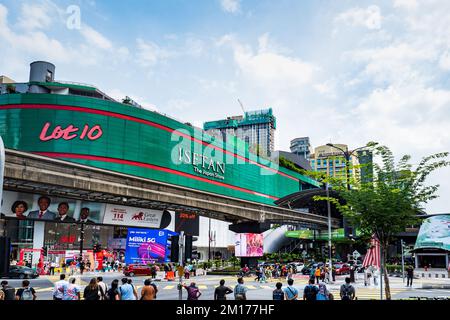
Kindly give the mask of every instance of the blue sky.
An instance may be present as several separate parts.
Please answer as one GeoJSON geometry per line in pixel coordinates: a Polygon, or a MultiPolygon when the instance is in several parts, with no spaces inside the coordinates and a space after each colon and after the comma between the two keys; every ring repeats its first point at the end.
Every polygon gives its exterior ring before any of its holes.
{"type": "MultiPolygon", "coordinates": [[[[330,142],[347,144],[354,149],[372,140],[390,146],[396,155],[411,154],[416,164],[422,157],[433,153],[450,150],[450,34],[447,29],[450,18],[450,1],[440,0],[324,1],[199,0],[195,1],[101,1],[97,0],[59,1],[54,0],[8,1],[0,2],[0,49],[4,58],[0,62],[0,73],[19,81],[28,80],[29,63],[36,60],[47,60],[56,64],[56,79],[92,83],[118,100],[127,94],[147,107],[199,126],[205,121],[241,113],[238,97],[248,110],[272,107],[277,117],[276,147],[287,151],[291,138],[309,136],[314,147],[330,142]],[[80,27],[69,29],[66,24],[71,15],[65,12],[71,4],[80,9],[81,21],[80,27]]],[[[448,199],[450,195],[450,168],[433,175],[430,183],[441,183],[440,198],[431,202],[426,208],[431,212],[449,212],[448,199]]]]}

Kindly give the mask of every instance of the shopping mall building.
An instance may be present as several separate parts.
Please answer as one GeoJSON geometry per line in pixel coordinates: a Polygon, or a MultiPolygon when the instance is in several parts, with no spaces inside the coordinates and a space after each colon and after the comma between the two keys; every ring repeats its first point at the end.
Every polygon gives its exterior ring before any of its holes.
{"type": "MultiPolygon", "coordinates": [[[[239,139],[230,137],[227,141],[222,141],[187,123],[183,123],[157,112],[147,110],[128,98],[121,102],[116,101],[95,87],[89,85],[55,80],[55,66],[47,62],[38,61],[31,63],[29,82],[17,83],[3,76],[0,85],[0,134],[7,150],[15,150],[144,179],[148,179],[170,186],[202,191],[211,195],[236,199],[252,205],[275,206],[274,201],[294,192],[318,187],[317,182],[249,152],[248,145],[239,139]]],[[[128,203],[125,194],[123,200],[103,201],[86,191],[62,193],[49,191],[43,194],[33,187],[33,181],[28,181],[27,189],[16,189],[12,183],[4,187],[1,232],[11,239],[12,257],[19,260],[21,249],[39,249],[46,247],[50,257],[62,257],[80,250],[81,241],[85,250],[91,250],[96,243],[122,257],[126,250],[129,228],[158,229],[178,232],[183,222],[175,217],[183,214],[183,208],[172,210],[167,206],[168,210],[142,202],[128,203]],[[64,222],[54,220],[64,215],[64,222]],[[44,194],[49,199],[40,199],[44,194]]],[[[194,244],[198,249],[200,260],[208,259],[209,251],[220,252],[216,255],[225,259],[233,254],[234,234],[227,229],[230,222],[195,216],[192,234],[200,237],[194,244]]],[[[39,257],[38,252],[25,252],[35,264],[39,257]]],[[[162,256],[168,258],[167,251],[162,256]]]]}

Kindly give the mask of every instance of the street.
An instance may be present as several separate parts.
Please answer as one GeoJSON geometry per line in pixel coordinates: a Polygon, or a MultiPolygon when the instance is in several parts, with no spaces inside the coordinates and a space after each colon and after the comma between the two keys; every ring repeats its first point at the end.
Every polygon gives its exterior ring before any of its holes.
{"type": "MultiPolygon", "coordinates": [[[[401,278],[391,277],[390,280],[392,299],[406,299],[414,297],[441,298],[450,298],[450,289],[425,289],[421,286],[430,284],[450,286],[450,279],[414,279],[414,283],[412,288],[406,287],[401,278]]],[[[215,288],[221,279],[225,279],[225,285],[234,288],[237,278],[236,276],[227,276],[207,275],[183,279],[184,283],[189,284],[194,281],[199,288],[202,294],[199,300],[212,300],[215,288]]],[[[248,277],[244,279],[244,285],[248,288],[247,297],[248,300],[272,300],[272,292],[275,288],[275,283],[280,280],[271,279],[266,283],[255,282],[253,277],[248,277]]],[[[53,276],[42,276],[36,279],[30,280],[31,285],[36,291],[39,300],[52,300],[53,283],[59,280],[59,275],[53,276]]],[[[158,288],[157,300],[179,300],[179,292],[177,288],[178,280],[174,281],[161,280],[155,282],[158,288]]],[[[359,279],[354,285],[358,300],[380,300],[380,286],[364,287],[363,280],[359,279]]],[[[92,277],[102,276],[105,282],[109,286],[114,279],[121,279],[124,274],[112,273],[91,273],[82,275],[74,275],[77,279],[76,283],[80,286],[81,293],[92,277]]],[[[335,300],[340,300],[339,293],[339,288],[344,282],[345,276],[336,276],[336,283],[327,286],[333,295],[335,300]]],[[[294,285],[299,291],[302,296],[303,289],[307,282],[307,277],[294,279],[294,285]]],[[[145,279],[150,277],[133,277],[133,284],[137,286],[139,295],[145,279]]],[[[21,280],[17,279],[7,279],[10,285],[17,289],[21,287],[21,280]]],[[[187,299],[187,292],[183,288],[183,300],[187,299]]],[[[234,300],[233,293],[227,296],[229,300],[234,300]]],[[[283,288],[287,285],[285,279],[282,279],[283,288]]]]}

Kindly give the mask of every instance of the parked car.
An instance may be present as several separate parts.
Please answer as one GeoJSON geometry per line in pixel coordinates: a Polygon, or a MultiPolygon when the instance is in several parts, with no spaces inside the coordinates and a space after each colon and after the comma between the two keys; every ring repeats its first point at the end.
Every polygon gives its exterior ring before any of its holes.
{"type": "Polygon", "coordinates": [[[292,265],[295,269],[297,273],[300,273],[304,267],[305,266],[303,262],[294,262],[289,264],[292,265]]]}
{"type": "Polygon", "coordinates": [[[132,277],[136,275],[151,275],[151,266],[138,264],[130,264],[125,267],[123,272],[125,276],[129,276],[132,277]]]}
{"type": "Polygon", "coordinates": [[[344,263],[336,263],[338,264],[334,264],[334,266],[336,269],[336,275],[339,275],[350,274],[350,266],[348,264],[344,263]]]}
{"type": "Polygon", "coordinates": [[[15,265],[9,267],[9,272],[7,275],[8,278],[30,279],[33,279],[39,277],[39,275],[37,271],[31,268],[23,266],[19,266],[15,265]]]}

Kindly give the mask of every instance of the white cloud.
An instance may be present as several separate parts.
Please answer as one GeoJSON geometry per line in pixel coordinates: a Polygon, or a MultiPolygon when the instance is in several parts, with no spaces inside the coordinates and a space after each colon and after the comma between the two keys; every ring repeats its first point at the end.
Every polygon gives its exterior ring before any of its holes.
{"type": "Polygon", "coordinates": [[[396,8],[400,8],[404,9],[413,10],[417,8],[418,6],[417,0],[394,0],[394,2],[393,6],[396,8]]]}
{"type": "Polygon", "coordinates": [[[335,18],[335,22],[343,22],[346,24],[353,26],[362,26],[367,28],[370,30],[375,30],[380,29],[383,18],[379,6],[372,5],[365,9],[359,8],[352,8],[340,14],[335,18]]]}
{"type": "Polygon", "coordinates": [[[160,47],[160,46],[153,42],[149,41],[145,41],[139,37],[136,41],[137,43],[137,60],[140,65],[144,67],[151,67],[157,64],[158,62],[166,60],[171,57],[175,56],[175,53],[160,47]]]}
{"type": "Polygon", "coordinates": [[[31,4],[23,3],[21,7],[21,14],[19,18],[18,26],[26,30],[30,30],[43,29],[49,27],[52,22],[52,18],[50,13],[51,7],[46,3],[31,4]]]}
{"type": "Polygon", "coordinates": [[[220,0],[221,6],[224,11],[235,14],[240,12],[240,0],[220,0]]]}
{"type": "Polygon", "coordinates": [[[220,46],[227,44],[231,45],[235,62],[243,76],[252,83],[270,90],[278,91],[284,89],[298,88],[305,85],[311,83],[314,73],[318,69],[313,65],[298,58],[280,54],[268,50],[273,46],[269,45],[270,41],[267,34],[259,38],[259,50],[255,54],[250,46],[242,44],[231,35],[224,35],[216,44],[220,46]]]}
{"type": "Polygon", "coordinates": [[[450,53],[449,51],[445,51],[441,56],[439,60],[439,66],[445,71],[450,71],[450,53]]]}
{"type": "Polygon", "coordinates": [[[107,50],[112,48],[113,46],[110,40],[109,40],[104,36],[102,34],[95,30],[91,27],[85,24],[83,24],[80,29],[80,32],[87,42],[92,45],[101,49],[103,49],[107,50]]]}

